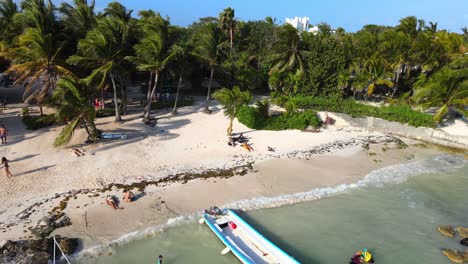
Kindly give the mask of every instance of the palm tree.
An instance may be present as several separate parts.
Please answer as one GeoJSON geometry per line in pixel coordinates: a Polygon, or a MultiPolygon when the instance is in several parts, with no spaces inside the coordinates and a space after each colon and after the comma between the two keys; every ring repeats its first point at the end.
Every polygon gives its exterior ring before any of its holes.
{"type": "Polygon", "coordinates": [[[55,89],[57,80],[61,75],[70,74],[68,70],[61,66],[60,55],[63,44],[57,29],[57,22],[54,13],[55,8],[50,1],[47,5],[41,0],[32,0],[23,2],[24,11],[23,16],[24,21],[29,25],[19,37],[17,47],[7,49],[6,54],[8,58],[12,60],[12,65],[6,72],[15,74],[16,79],[16,83],[21,84],[28,80],[29,84],[26,87],[25,96],[29,93],[33,85],[39,85],[40,89],[36,90],[25,99],[26,103],[32,99],[36,99],[39,105],[41,114],[43,114],[42,105],[51,90],[55,89]]]}
{"type": "Polygon", "coordinates": [[[177,52],[177,50],[173,49],[168,45],[167,40],[168,21],[165,21],[160,15],[155,13],[152,11],[145,11],[144,17],[140,21],[143,33],[143,35],[138,44],[136,44],[134,48],[136,56],[130,56],[125,58],[133,63],[134,63],[139,71],[146,71],[151,73],[154,77],[153,86],[150,93],[148,95],[147,101],[144,113],[144,122],[148,122],[150,118],[151,103],[157,87],[160,73],[164,70],[168,63],[173,59],[177,52]]]}
{"type": "Polygon", "coordinates": [[[180,89],[182,86],[183,79],[186,74],[187,69],[190,67],[188,60],[189,58],[188,48],[186,44],[185,43],[181,43],[181,45],[174,45],[173,48],[176,55],[173,61],[170,66],[172,66],[171,68],[172,72],[174,75],[178,75],[178,84],[172,114],[175,115],[177,114],[177,106],[179,95],[180,89]]]}
{"type": "Polygon", "coordinates": [[[224,11],[220,14],[219,21],[219,25],[222,30],[227,34],[225,35],[229,35],[230,41],[230,48],[232,54],[234,36],[234,32],[237,22],[234,18],[235,17],[235,13],[234,9],[230,8],[227,8],[223,10],[224,11]]]}
{"type": "Polygon", "coordinates": [[[118,2],[112,2],[108,4],[108,5],[104,10],[104,15],[106,16],[120,19],[126,22],[130,21],[133,10],[129,10],[124,6],[118,2]]]}
{"type": "Polygon", "coordinates": [[[18,9],[16,3],[12,0],[6,0],[0,2],[0,39],[3,39],[8,40],[8,39],[4,37],[9,30],[11,30],[14,24],[14,15],[18,13],[18,9]]]}
{"type": "Polygon", "coordinates": [[[466,108],[468,105],[468,69],[466,68],[459,70],[453,70],[448,67],[444,67],[438,71],[433,75],[415,92],[414,97],[419,104],[425,109],[432,107],[438,107],[438,109],[435,113],[434,118],[437,122],[441,121],[445,114],[448,114],[449,108],[453,108],[468,117],[468,112],[466,108]]]}
{"type": "Polygon", "coordinates": [[[62,21],[67,29],[74,33],[73,39],[79,39],[84,38],[86,34],[90,29],[96,25],[96,19],[94,10],[95,8],[95,0],[92,0],[90,4],[88,4],[88,0],[73,0],[74,6],[66,2],[63,2],[58,10],[63,14],[62,21]]]}
{"type": "Polygon", "coordinates": [[[121,120],[118,103],[116,79],[118,74],[122,70],[121,66],[124,61],[126,46],[127,46],[128,26],[122,20],[110,17],[105,17],[98,20],[97,27],[88,32],[85,39],[80,40],[78,46],[78,54],[70,57],[67,61],[68,63],[76,66],[80,66],[92,69],[92,73],[85,79],[88,84],[98,81],[98,87],[103,87],[109,79],[112,85],[114,94],[115,116],[115,121],[120,122],[121,120]]]}
{"type": "Polygon", "coordinates": [[[67,144],[71,139],[75,130],[77,130],[82,124],[84,127],[88,135],[88,140],[95,141],[98,135],[98,132],[94,123],[95,117],[95,110],[91,103],[92,99],[90,96],[94,93],[88,90],[88,87],[83,81],[68,77],[61,77],[57,84],[57,88],[52,95],[51,106],[57,109],[56,117],[59,122],[68,122],[54,142],[54,146],[61,146],[67,144]]]}
{"type": "Polygon", "coordinates": [[[299,33],[291,24],[286,24],[279,28],[278,37],[278,41],[271,56],[272,63],[274,65],[270,71],[270,73],[274,71],[284,72],[299,73],[301,76],[304,72],[304,64],[303,62],[307,53],[303,48],[301,44],[301,39],[299,33]]]}
{"type": "Polygon", "coordinates": [[[238,86],[234,86],[233,90],[225,88],[217,91],[213,94],[214,98],[223,106],[224,113],[229,119],[229,125],[227,129],[227,134],[228,136],[232,135],[233,128],[233,121],[237,114],[239,110],[242,106],[250,103],[252,99],[252,94],[248,91],[241,91],[238,86]]]}
{"type": "Polygon", "coordinates": [[[223,34],[217,26],[211,22],[207,22],[201,27],[200,32],[196,36],[194,42],[194,49],[192,54],[207,64],[210,70],[210,77],[209,81],[207,94],[205,108],[205,112],[210,113],[208,102],[209,104],[211,88],[215,68],[219,67],[222,56],[222,51],[224,43],[223,38],[223,34]]]}

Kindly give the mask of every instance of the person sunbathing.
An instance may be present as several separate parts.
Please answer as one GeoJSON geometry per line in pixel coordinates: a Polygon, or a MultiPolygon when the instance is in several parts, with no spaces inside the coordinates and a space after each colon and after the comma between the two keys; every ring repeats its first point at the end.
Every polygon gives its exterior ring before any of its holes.
{"type": "Polygon", "coordinates": [[[115,209],[115,210],[119,208],[116,203],[113,197],[109,195],[107,195],[106,199],[106,203],[114,209],[115,209]]]}
{"type": "Polygon", "coordinates": [[[268,151],[273,152],[275,152],[275,149],[269,146],[267,147],[268,149],[268,151]]]}
{"type": "Polygon", "coordinates": [[[71,150],[72,153],[78,157],[86,155],[85,154],[85,153],[79,149],[75,148],[71,150]]]}
{"type": "Polygon", "coordinates": [[[249,151],[250,152],[255,150],[249,145],[250,144],[245,143],[244,142],[241,146],[245,149],[249,151]]]}
{"type": "Polygon", "coordinates": [[[123,193],[124,193],[123,200],[123,201],[127,202],[131,202],[133,201],[135,197],[133,193],[132,192],[128,190],[124,190],[123,193]]]}

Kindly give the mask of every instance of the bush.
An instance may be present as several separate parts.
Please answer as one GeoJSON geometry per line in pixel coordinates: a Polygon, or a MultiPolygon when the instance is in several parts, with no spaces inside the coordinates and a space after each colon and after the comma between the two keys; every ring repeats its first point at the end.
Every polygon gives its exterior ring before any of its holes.
{"type": "Polygon", "coordinates": [[[23,115],[22,120],[28,130],[35,130],[46,127],[49,127],[57,124],[56,120],[55,115],[51,114],[49,115],[39,116],[35,116],[23,115]]]}
{"type": "MultiPolygon", "coordinates": [[[[175,100],[170,100],[172,101],[166,101],[154,102],[151,104],[151,108],[154,109],[162,109],[173,108],[175,100]]],[[[183,99],[179,99],[177,105],[177,107],[191,106],[194,102],[193,98],[185,98],[183,99]]]]}
{"type": "Polygon", "coordinates": [[[289,99],[294,102],[298,108],[307,109],[312,109],[318,111],[326,111],[343,113],[348,114],[353,117],[363,117],[368,116],[380,118],[390,121],[394,121],[411,125],[416,127],[420,126],[429,127],[435,127],[436,123],[431,115],[418,111],[412,109],[409,105],[401,104],[378,107],[371,106],[358,103],[352,99],[343,99],[339,97],[314,97],[298,96],[289,99]]]}
{"type": "Polygon", "coordinates": [[[260,113],[258,109],[254,107],[244,106],[239,111],[237,117],[240,122],[248,127],[253,129],[264,130],[278,130],[295,129],[302,130],[309,126],[320,127],[321,121],[315,112],[311,110],[307,110],[302,112],[296,112],[288,114],[284,113],[278,116],[266,117],[260,113]]]}
{"type": "Polygon", "coordinates": [[[99,118],[106,117],[115,116],[115,109],[113,108],[104,108],[106,109],[101,109],[96,111],[96,117],[99,118]]]}

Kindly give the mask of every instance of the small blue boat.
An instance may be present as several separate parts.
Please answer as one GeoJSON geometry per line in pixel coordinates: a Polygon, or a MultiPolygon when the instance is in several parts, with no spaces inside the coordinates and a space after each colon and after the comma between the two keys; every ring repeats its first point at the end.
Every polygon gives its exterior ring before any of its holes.
{"type": "Polygon", "coordinates": [[[233,211],[228,209],[226,209],[221,212],[216,213],[205,212],[205,213],[199,223],[205,222],[224,244],[227,247],[220,253],[225,254],[231,252],[244,264],[271,264],[275,263],[288,264],[298,264],[299,262],[294,259],[258,232],[233,211]]]}

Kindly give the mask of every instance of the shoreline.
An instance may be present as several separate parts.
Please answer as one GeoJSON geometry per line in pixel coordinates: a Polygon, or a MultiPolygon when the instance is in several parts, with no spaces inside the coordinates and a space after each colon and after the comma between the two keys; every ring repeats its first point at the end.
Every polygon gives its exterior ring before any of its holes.
{"type": "MultiPolygon", "coordinates": [[[[167,225],[169,220],[174,224],[175,219],[191,220],[204,209],[213,205],[237,207],[244,210],[275,207],[281,206],[302,201],[285,202],[285,201],[255,207],[255,199],[269,199],[280,196],[300,193],[322,188],[333,188],[340,185],[352,184],[364,178],[368,173],[381,168],[427,157],[438,152],[428,152],[411,146],[404,150],[391,148],[387,151],[382,151],[383,144],[370,145],[370,150],[365,150],[360,147],[349,149],[330,155],[318,155],[308,160],[291,159],[283,160],[272,160],[260,163],[254,166],[255,172],[251,172],[243,176],[236,176],[221,179],[215,178],[204,180],[197,179],[186,184],[176,183],[161,187],[151,186],[143,197],[130,204],[122,204],[126,209],[114,211],[102,202],[85,210],[71,209],[68,213],[73,225],[58,229],[52,234],[68,237],[78,237],[82,242],[82,252],[97,247],[115,244],[119,241],[126,242],[133,234],[137,239],[156,232],[167,225]],[[285,168],[293,170],[286,180],[280,169],[285,168]],[[304,177],[304,171],[310,171],[314,174],[320,174],[322,177],[304,177]],[[136,213],[139,217],[129,222],[112,221],[112,219],[131,219],[136,213]],[[337,163],[341,165],[339,169],[329,170],[330,166],[337,163]],[[355,162],[359,162],[363,165],[356,169],[355,162]],[[380,162],[373,161],[376,157],[380,158],[380,162]],[[238,192],[239,188],[243,188],[243,192],[238,192]],[[377,154],[370,156],[369,152],[377,154]],[[209,193],[209,197],[202,194],[209,193]]],[[[68,208],[72,208],[86,201],[79,198],[71,202],[68,208]]],[[[103,194],[98,198],[102,201],[106,194],[115,192],[110,191],[103,194]]]]}

